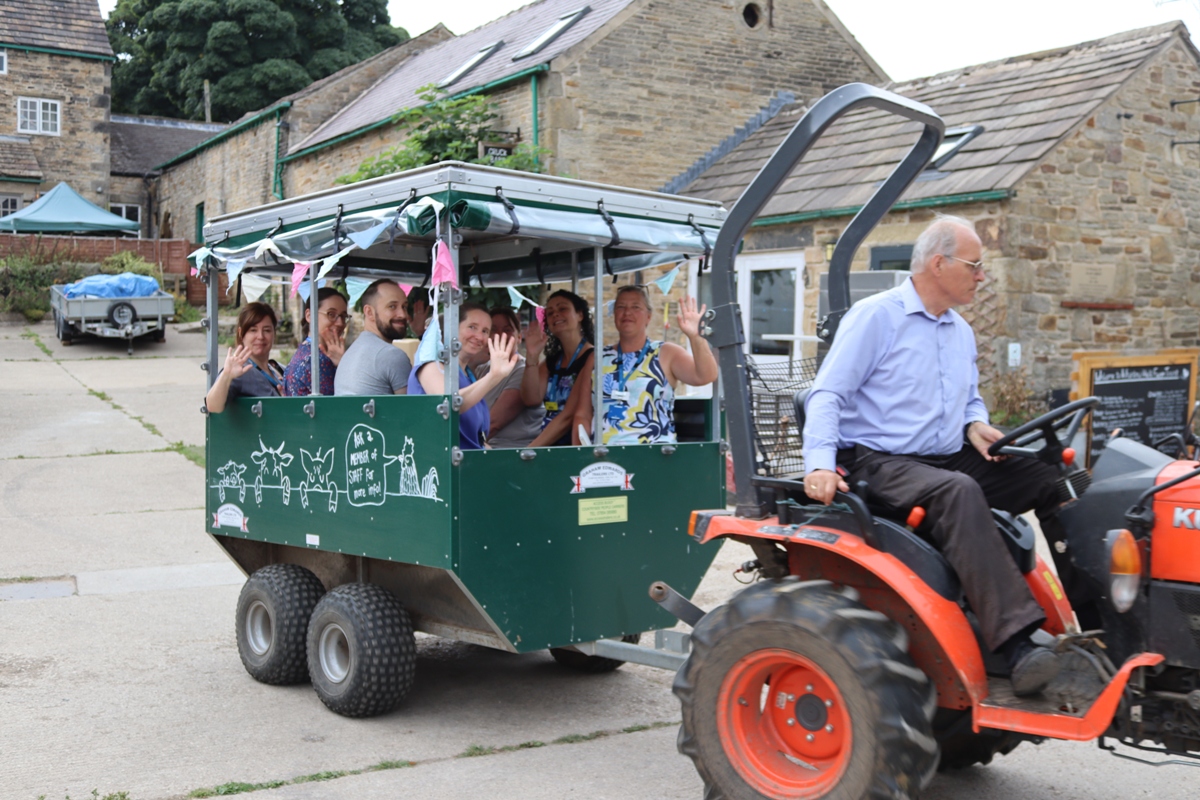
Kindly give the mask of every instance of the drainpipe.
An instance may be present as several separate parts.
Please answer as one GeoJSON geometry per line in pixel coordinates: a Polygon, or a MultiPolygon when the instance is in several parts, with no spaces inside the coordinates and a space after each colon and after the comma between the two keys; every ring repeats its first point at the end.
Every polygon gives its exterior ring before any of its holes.
{"type": "Polygon", "coordinates": [[[532,139],[535,152],[535,164],[538,163],[536,152],[539,145],[539,116],[538,93],[538,73],[534,72],[531,77],[532,117],[532,139]]]}
{"type": "Polygon", "coordinates": [[[280,161],[280,157],[282,133],[288,123],[282,120],[283,108],[278,108],[276,112],[275,126],[276,132],[275,141],[274,170],[272,196],[279,200],[284,200],[283,173],[284,165],[280,161]]]}

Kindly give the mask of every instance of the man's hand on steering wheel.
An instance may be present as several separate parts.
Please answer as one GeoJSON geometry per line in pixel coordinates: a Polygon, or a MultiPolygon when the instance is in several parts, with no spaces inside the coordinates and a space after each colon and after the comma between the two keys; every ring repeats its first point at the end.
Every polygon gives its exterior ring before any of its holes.
{"type": "Polygon", "coordinates": [[[977,420],[969,424],[967,428],[967,437],[972,446],[988,461],[1002,461],[1007,457],[1003,455],[994,455],[989,452],[989,447],[995,442],[1001,439],[1004,435],[1001,431],[982,421],[977,420]]]}
{"type": "Polygon", "coordinates": [[[1066,428],[1065,440],[1068,446],[1080,427],[1085,416],[1100,402],[1098,397],[1089,397],[1072,402],[1048,412],[993,441],[987,448],[987,455],[1014,455],[1037,458],[1052,465],[1062,466],[1065,448],[1055,431],[1066,428]],[[1035,449],[1028,446],[1039,439],[1043,440],[1042,447],[1035,449]]]}

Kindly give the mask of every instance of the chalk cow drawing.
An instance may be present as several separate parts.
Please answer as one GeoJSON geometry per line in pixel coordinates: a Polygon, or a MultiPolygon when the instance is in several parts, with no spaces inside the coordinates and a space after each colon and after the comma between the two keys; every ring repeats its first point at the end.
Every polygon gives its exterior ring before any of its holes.
{"type": "Polygon", "coordinates": [[[260,449],[251,454],[252,461],[259,466],[259,473],[255,481],[255,498],[257,503],[262,504],[262,488],[281,488],[284,506],[290,504],[291,485],[290,478],[282,471],[292,463],[294,456],[283,451],[286,442],[281,442],[277,448],[268,448],[259,436],[260,449]],[[273,477],[279,482],[276,486],[264,484],[264,477],[269,479],[273,477]]]}

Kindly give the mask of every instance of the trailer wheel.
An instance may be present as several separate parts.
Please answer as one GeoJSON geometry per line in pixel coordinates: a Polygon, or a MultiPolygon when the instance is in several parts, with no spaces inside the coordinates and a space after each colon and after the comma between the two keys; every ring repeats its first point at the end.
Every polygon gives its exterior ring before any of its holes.
{"type": "Polygon", "coordinates": [[[416,651],[412,625],[407,613],[392,593],[377,585],[361,583],[338,586],[325,595],[316,606],[308,627],[308,668],[314,689],[324,704],[334,712],[349,717],[370,717],[392,711],[408,693],[414,680],[416,651]]]}
{"type": "MultiPolygon", "coordinates": [[[[616,670],[626,662],[621,660],[585,654],[569,648],[551,648],[549,652],[554,659],[560,664],[577,671],[592,674],[606,673],[616,670]]],[[[623,635],[620,640],[627,643],[637,644],[640,640],[640,634],[623,635]]]]}
{"type": "Polygon", "coordinates": [[[138,317],[135,308],[131,303],[123,301],[119,301],[114,303],[109,307],[107,315],[109,321],[114,327],[123,328],[137,321],[138,317]]]}
{"type": "Polygon", "coordinates": [[[896,624],[823,581],[801,582],[794,578],[757,584],[709,614],[694,628],[692,654],[677,675],[672,689],[681,700],[683,715],[677,748],[692,759],[706,786],[706,800],[748,800],[762,798],[915,798],[935,773],[939,749],[931,731],[937,692],[927,676],[915,667],[906,652],[906,636],[896,624]]]}
{"type": "Polygon", "coordinates": [[[308,622],[314,608],[324,592],[324,585],[310,570],[291,564],[272,564],[255,571],[243,586],[237,605],[236,634],[239,655],[248,673],[259,682],[275,685],[286,685],[304,682],[308,677],[306,654],[306,635],[308,622]]]}

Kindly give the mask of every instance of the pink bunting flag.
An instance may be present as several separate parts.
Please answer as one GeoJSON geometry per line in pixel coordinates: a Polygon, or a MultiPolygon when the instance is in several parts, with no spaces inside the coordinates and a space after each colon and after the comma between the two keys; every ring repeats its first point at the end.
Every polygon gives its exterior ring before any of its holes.
{"type": "Polygon", "coordinates": [[[545,328],[545,308],[541,306],[537,306],[535,309],[536,318],[539,326],[545,328]]]}
{"type": "Polygon", "coordinates": [[[297,297],[299,290],[299,286],[305,275],[312,266],[310,262],[295,262],[293,265],[293,272],[291,282],[292,286],[291,297],[297,297]]]}
{"type": "Polygon", "coordinates": [[[195,266],[191,267],[190,273],[192,277],[199,277],[199,271],[195,266]]]}
{"type": "Polygon", "coordinates": [[[435,258],[431,282],[434,286],[448,282],[454,289],[459,286],[455,268],[448,249],[444,242],[438,240],[435,244],[435,258]]]}
{"type": "Polygon", "coordinates": [[[397,283],[406,296],[411,293],[413,287],[410,285],[401,283],[397,283]]]}

